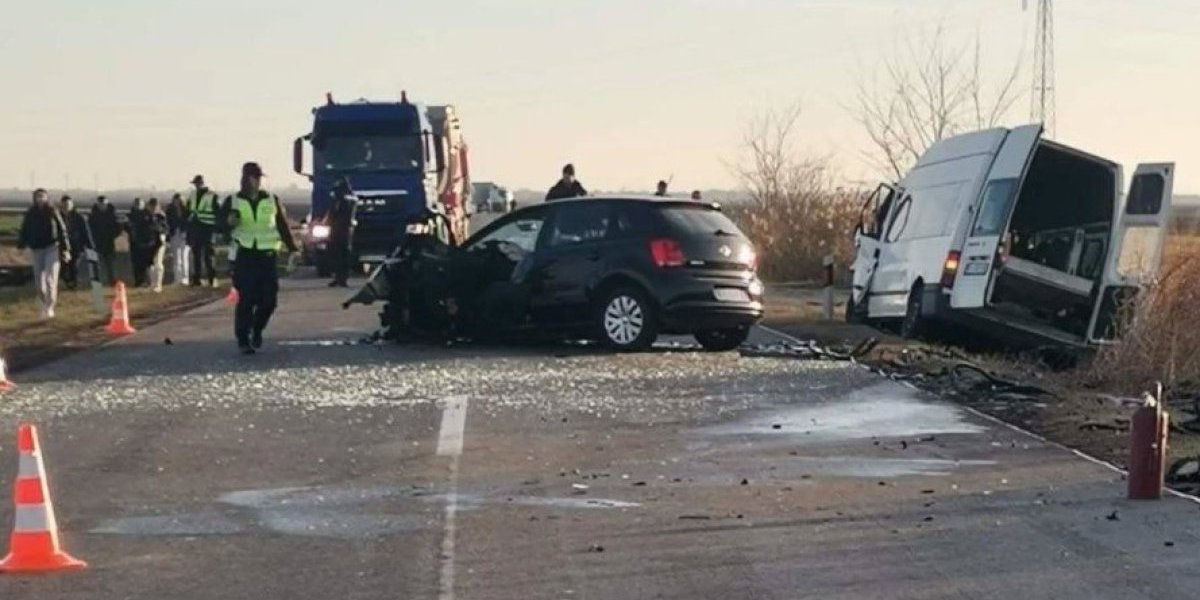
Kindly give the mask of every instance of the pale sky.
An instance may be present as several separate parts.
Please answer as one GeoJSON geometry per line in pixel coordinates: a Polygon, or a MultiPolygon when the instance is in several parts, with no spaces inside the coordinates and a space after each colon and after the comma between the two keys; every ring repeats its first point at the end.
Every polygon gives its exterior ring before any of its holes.
{"type": "MultiPolygon", "coordinates": [[[[860,157],[866,140],[845,107],[853,100],[855,83],[896,45],[896,37],[942,22],[958,40],[980,35],[993,80],[1033,43],[1033,13],[1020,11],[1020,0],[391,0],[369,1],[231,0],[6,0],[0,34],[0,187],[36,185],[59,189],[68,175],[72,185],[183,187],[194,172],[203,172],[218,188],[232,187],[242,161],[259,160],[278,187],[305,181],[291,173],[291,141],[311,127],[310,109],[330,90],[337,99],[397,99],[402,88],[416,101],[457,104],[471,149],[473,178],[541,189],[553,183],[563,162],[572,161],[588,187],[650,189],[655,180],[673,175],[674,190],[737,186],[726,164],[736,158],[742,126],[755,112],[799,101],[805,106],[800,128],[806,152],[832,156],[847,180],[878,179],[860,157]]],[[[1122,162],[1172,160],[1179,163],[1176,192],[1200,192],[1200,16],[1196,0],[1057,0],[1058,140],[1122,162]]],[[[1017,104],[1012,121],[1028,121],[1028,96],[1017,104]]],[[[1032,86],[1026,69],[1020,85],[1032,86]]]]}

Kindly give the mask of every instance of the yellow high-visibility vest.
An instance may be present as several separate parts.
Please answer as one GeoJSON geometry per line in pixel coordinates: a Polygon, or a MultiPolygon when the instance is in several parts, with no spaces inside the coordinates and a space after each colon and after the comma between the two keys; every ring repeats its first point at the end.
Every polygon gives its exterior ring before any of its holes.
{"type": "Polygon", "coordinates": [[[216,218],[216,208],[217,196],[210,191],[206,191],[198,197],[189,198],[189,209],[195,217],[196,221],[204,225],[215,226],[216,218]]]}
{"type": "Polygon", "coordinates": [[[279,251],[283,245],[276,225],[277,209],[275,198],[269,194],[258,201],[257,207],[253,206],[250,200],[237,196],[233,197],[232,209],[239,217],[238,223],[231,233],[238,246],[246,249],[279,251]]]}

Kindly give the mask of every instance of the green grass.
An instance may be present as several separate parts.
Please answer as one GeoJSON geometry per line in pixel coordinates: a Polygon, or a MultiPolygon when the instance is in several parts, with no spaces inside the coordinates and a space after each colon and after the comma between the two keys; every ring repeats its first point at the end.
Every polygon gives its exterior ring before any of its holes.
{"type": "MultiPolygon", "coordinates": [[[[60,283],[56,317],[49,320],[41,319],[35,290],[32,285],[0,288],[0,351],[13,369],[19,369],[59,356],[72,350],[86,347],[109,339],[102,329],[109,319],[108,309],[112,299],[112,289],[105,288],[105,313],[96,313],[91,300],[90,283],[85,281],[78,290],[68,290],[60,283]]],[[[223,297],[229,291],[227,274],[220,289],[165,285],[162,294],[144,288],[128,290],[129,310],[134,325],[155,321],[174,315],[182,309],[223,297]]],[[[122,252],[116,256],[117,276],[124,281],[133,281],[128,255],[122,252]]],[[[166,281],[171,281],[169,266],[166,281]]]]}
{"type": "Polygon", "coordinates": [[[0,213],[0,237],[11,237],[15,238],[19,230],[22,217],[20,214],[10,213],[0,213]]]}

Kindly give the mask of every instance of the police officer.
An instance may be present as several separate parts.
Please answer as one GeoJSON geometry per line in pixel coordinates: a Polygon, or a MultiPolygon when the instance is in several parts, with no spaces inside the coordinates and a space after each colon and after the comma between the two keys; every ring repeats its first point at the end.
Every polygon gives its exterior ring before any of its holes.
{"type": "Polygon", "coordinates": [[[356,199],[348,182],[344,177],[337,181],[332,192],[332,201],[325,221],[330,228],[328,247],[335,277],[330,283],[329,287],[347,287],[352,253],[351,246],[356,215],[356,199]]]}
{"type": "Polygon", "coordinates": [[[199,286],[206,275],[210,287],[216,287],[214,261],[213,238],[217,222],[218,198],[205,184],[203,176],[198,174],[190,182],[196,188],[189,196],[187,203],[189,218],[187,230],[187,244],[191,250],[192,267],[191,272],[191,285],[199,286]]]}
{"type": "Polygon", "coordinates": [[[240,293],[235,315],[235,333],[240,351],[244,354],[253,354],[262,347],[262,335],[277,304],[278,284],[277,260],[279,252],[285,247],[290,252],[296,252],[296,244],[292,237],[284,209],[278,197],[261,188],[262,170],[258,163],[248,162],[243,165],[239,192],[227,198],[221,208],[227,220],[232,240],[236,250],[233,272],[233,285],[240,293]]]}

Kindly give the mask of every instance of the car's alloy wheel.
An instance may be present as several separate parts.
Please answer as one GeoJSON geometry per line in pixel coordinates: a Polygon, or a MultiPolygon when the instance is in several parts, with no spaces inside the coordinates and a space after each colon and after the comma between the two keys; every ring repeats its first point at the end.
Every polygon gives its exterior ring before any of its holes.
{"type": "Polygon", "coordinates": [[[596,322],[602,341],[609,347],[620,350],[640,350],[648,348],[657,337],[657,326],[653,309],[642,293],[632,288],[621,288],[608,293],[598,307],[598,318],[596,322]]]}
{"type": "Polygon", "coordinates": [[[636,299],[625,295],[618,295],[610,300],[604,314],[604,326],[606,334],[611,341],[622,346],[626,346],[634,342],[641,334],[645,326],[645,316],[641,306],[636,299]]]}

